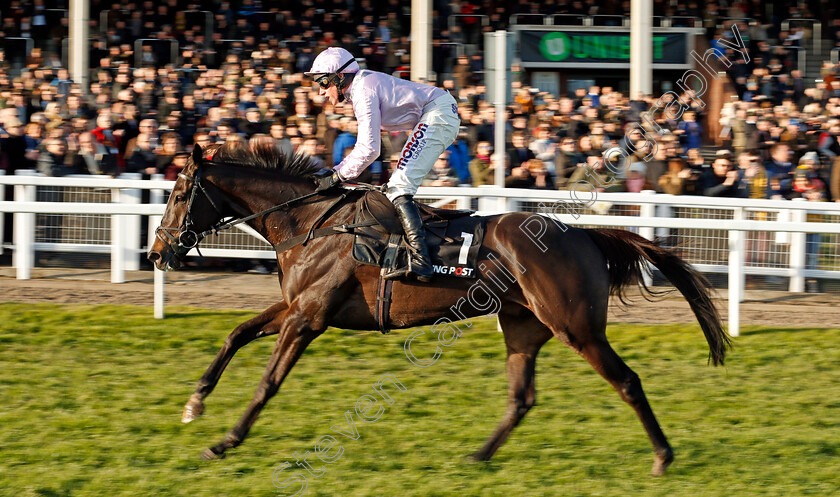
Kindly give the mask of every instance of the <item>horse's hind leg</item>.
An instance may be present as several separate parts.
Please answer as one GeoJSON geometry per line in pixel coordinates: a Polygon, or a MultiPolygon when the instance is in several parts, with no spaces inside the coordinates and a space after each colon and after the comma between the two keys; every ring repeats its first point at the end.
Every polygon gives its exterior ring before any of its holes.
{"type": "Polygon", "coordinates": [[[652,469],[652,475],[662,475],[673,460],[673,451],[656,419],[643,390],[640,379],[623,361],[607,342],[606,337],[596,337],[587,343],[583,344],[579,352],[618,392],[623,400],[633,407],[641,421],[654,447],[655,459],[652,469]]]}
{"type": "Polygon", "coordinates": [[[287,304],[283,300],[257,316],[241,324],[229,334],[214,360],[200,379],[195,393],[191,396],[184,408],[182,419],[182,423],[189,423],[202,414],[204,410],[203,399],[207,397],[215,387],[220,377],[228,364],[238,350],[255,339],[277,333],[277,328],[264,328],[265,325],[275,319],[277,315],[287,309],[287,304]]]}
{"type": "Polygon", "coordinates": [[[499,315],[499,321],[504,334],[507,350],[507,372],[509,383],[509,396],[507,410],[500,424],[481,449],[472,456],[476,460],[486,461],[490,459],[535,403],[535,362],[538,351],[552,336],[552,332],[526,309],[520,307],[515,310],[503,310],[499,315]]]}

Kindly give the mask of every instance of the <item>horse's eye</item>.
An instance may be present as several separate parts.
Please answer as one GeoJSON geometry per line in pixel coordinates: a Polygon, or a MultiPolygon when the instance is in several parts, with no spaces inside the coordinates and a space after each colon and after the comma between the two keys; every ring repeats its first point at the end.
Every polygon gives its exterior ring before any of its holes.
{"type": "Polygon", "coordinates": [[[178,194],[177,196],[176,194],[175,201],[176,203],[180,203],[184,201],[184,197],[182,194],[178,194]]]}

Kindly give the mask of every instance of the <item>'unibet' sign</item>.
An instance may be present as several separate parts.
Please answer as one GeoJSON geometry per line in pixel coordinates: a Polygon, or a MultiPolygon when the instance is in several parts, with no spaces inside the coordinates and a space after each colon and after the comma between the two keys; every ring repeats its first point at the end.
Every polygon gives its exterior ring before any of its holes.
{"type": "MultiPolygon", "coordinates": [[[[522,60],[528,62],[598,63],[630,63],[630,39],[629,32],[579,31],[550,31],[523,30],[520,34],[522,60]]],[[[687,39],[685,33],[664,33],[652,35],[653,63],[666,64],[687,64],[687,39]]]]}
{"type": "MultiPolygon", "coordinates": [[[[630,36],[600,35],[576,35],[570,36],[564,33],[555,32],[544,35],[540,43],[541,51],[546,58],[553,61],[561,61],[570,56],[577,59],[621,59],[630,60],[630,36]]],[[[662,58],[666,36],[653,36],[653,58],[662,58]]]]}

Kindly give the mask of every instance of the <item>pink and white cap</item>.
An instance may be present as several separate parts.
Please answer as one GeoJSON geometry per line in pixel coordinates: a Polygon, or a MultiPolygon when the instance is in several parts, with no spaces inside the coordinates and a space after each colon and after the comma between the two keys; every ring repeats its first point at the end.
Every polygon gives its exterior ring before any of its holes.
{"type": "Polygon", "coordinates": [[[315,74],[348,73],[355,73],[359,71],[360,67],[351,53],[345,49],[338,47],[329,47],[316,57],[310,70],[303,74],[310,75],[315,74]]]}

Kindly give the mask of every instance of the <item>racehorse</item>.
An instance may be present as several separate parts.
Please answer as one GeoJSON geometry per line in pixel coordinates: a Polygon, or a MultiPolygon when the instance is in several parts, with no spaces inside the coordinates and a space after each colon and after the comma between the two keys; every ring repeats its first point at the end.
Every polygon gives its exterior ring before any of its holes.
{"type": "MultiPolygon", "coordinates": [[[[339,233],[296,244],[284,243],[311,232],[317,224],[336,224],[352,221],[356,206],[352,197],[336,202],[337,193],[317,192],[313,177],[318,168],[307,156],[285,157],[271,147],[253,151],[238,143],[196,147],[176,182],[148,257],[160,270],[177,269],[189,250],[208,234],[234,220],[246,222],[274,246],[287,246],[276,255],[283,300],[236,328],[227,338],[185,406],[182,422],[189,422],[203,413],[205,399],[238,349],[258,338],[277,334],[276,344],[259,385],[243,416],[219,443],[203,451],[204,458],[217,458],[242,442],[264,406],[276,392],[307,346],[330,326],[359,330],[376,329],[375,311],[379,268],[355,262],[350,253],[354,237],[339,233]]],[[[636,412],[654,447],[653,474],[663,474],[673,460],[673,452],[643,392],[640,380],[611,347],[606,336],[608,301],[612,293],[624,299],[624,287],[636,284],[651,295],[642,278],[650,261],[685,297],[698,320],[710,348],[710,362],[722,365],[729,342],[710,296],[710,283],[673,251],[626,230],[563,228],[538,214],[515,213],[487,216],[484,242],[479,252],[479,267],[497,267],[497,272],[520,276],[513,281],[486,272],[479,277],[489,285],[508,282],[506,290],[499,293],[498,321],[507,347],[508,406],[500,425],[472,458],[488,461],[535,403],[535,361],[540,348],[553,337],[566,344],[591,364],[636,412]],[[537,218],[545,220],[541,246],[523,234],[523,226],[537,218]]],[[[438,275],[432,282],[395,281],[390,321],[394,329],[432,324],[455,308],[466,318],[488,314],[488,307],[464,300],[471,281],[438,275]]]]}

